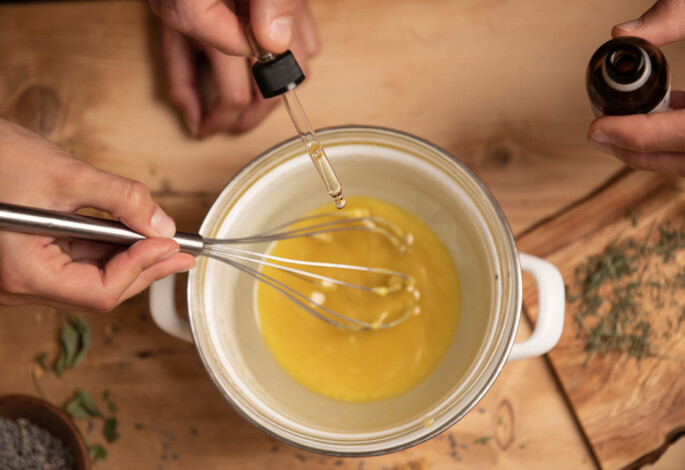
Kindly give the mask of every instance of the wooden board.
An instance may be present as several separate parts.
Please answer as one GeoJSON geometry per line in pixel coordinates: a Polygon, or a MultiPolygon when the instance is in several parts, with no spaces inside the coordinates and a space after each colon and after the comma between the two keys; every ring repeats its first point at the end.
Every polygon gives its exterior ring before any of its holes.
{"type": "MultiPolygon", "coordinates": [[[[564,213],[523,235],[518,242],[521,250],[542,256],[559,267],[569,288],[564,333],[559,344],[548,356],[598,460],[604,469],[637,468],[642,464],[655,461],[672,442],[685,433],[685,376],[682,372],[685,356],[685,297],[685,181],[648,173],[624,172],[610,185],[564,213]],[[599,255],[606,274],[595,278],[604,306],[594,310],[598,316],[583,315],[583,299],[576,298],[580,291],[577,282],[587,278],[576,269],[586,266],[590,257],[599,255]],[[615,317],[621,321],[620,329],[611,327],[609,305],[617,304],[615,317]],[[620,275],[629,256],[634,274],[620,275]],[[598,348],[625,340],[626,348],[613,347],[597,352],[598,348]],[[645,247],[657,249],[657,253],[647,254],[645,247]],[[626,290],[627,283],[634,282],[632,291],[626,290]],[[606,320],[601,326],[597,321],[600,317],[606,320]],[[669,248],[668,240],[678,244],[669,248]],[[669,233],[680,239],[668,238],[669,233]]],[[[536,294],[532,288],[526,288],[525,293],[526,304],[535,302],[536,294]]],[[[685,455],[681,452],[680,464],[685,464],[685,455]]],[[[535,309],[530,307],[529,312],[534,317],[535,309]]]]}

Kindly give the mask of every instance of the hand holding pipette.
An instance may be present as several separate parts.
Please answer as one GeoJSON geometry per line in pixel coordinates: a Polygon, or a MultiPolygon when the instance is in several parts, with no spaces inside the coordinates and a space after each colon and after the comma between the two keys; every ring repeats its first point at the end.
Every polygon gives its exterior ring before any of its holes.
{"type": "Polygon", "coordinates": [[[297,56],[301,66],[306,70],[307,62],[319,52],[319,42],[314,23],[307,1],[253,0],[236,0],[229,2],[217,0],[150,0],[151,7],[165,23],[161,28],[162,50],[167,81],[166,92],[170,101],[177,110],[184,125],[194,137],[204,138],[220,132],[242,133],[258,125],[278,104],[278,100],[265,100],[257,91],[250,74],[252,52],[244,30],[246,19],[248,18],[260,43],[268,50],[277,54],[289,49],[297,56]],[[211,80],[216,97],[208,103],[205,94],[207,82],[204,77],[211,80]]]}
{"type": "Polygon", "coordinates": [[[275,55],[264,50],[256,40],[249,24],[246,28],[246,33],[257,61],[251,70],[262,95],[266,99],[280,95],[295,127],[329,195],[334,198],[335,205],[339,209],[344,208],[346,203],[342,195],[342,187],[328,158],[323,147],[315,133],[294,90],[305,78],[303,73],[292,53],[288,50],[281,54],[275,55]]]}

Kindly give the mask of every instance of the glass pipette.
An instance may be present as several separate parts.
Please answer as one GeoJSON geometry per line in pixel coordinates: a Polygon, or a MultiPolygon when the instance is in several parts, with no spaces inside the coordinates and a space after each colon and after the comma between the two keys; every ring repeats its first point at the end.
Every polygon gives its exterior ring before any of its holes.
{"type": "Polygon", "coordinates": [[[261,92],[265,99],[280,95],[295,127],[328,193],[332,197],[337,208],[342,209],[347,204],[342,194],[342,187],[328,158],[310,123],[294,90],[296,86],[304,80],[304,75],[290,51],[277,55],[265,51],[257,42],[248,23],[246,33],[258,62],[253,66],[253,74],[261,92]]]}

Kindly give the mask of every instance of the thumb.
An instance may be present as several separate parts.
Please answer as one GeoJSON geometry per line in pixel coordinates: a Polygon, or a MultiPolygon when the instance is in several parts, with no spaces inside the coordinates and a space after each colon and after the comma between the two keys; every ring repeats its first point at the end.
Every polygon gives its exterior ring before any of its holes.
{"type": "Polygon", "coordinates": [[[73,175],[72,183],[68,200],[72,210],[76,210],[80,208],[90,207],[107,212],[135,231],[148,237],[172,237],[176,231],[175,223],[153,200],[149,190],[143,183],[111,174],[97,169],[84,163],[82,168],[73,175]]]}
{"type": "Polygon", "coordinates": [[[257,41],[261,47],[270,52],[275,53],[283,53],[290,45],[293,33],[293,20],[295,12],[299,5],[299,1],[285,0],[252,0],[250,3],[250,18],[252,30],[257,41]]]}
{"type": "Polygon", "coordinates": [[[617,25],[612,30],[612,37],[629,36],[637,36],[647,40],[658,46],[674,42],[679,40],[685,38],[685,2],[674,0],[658,0],[652,7],[643,14],[640,18],[617,25]]]}

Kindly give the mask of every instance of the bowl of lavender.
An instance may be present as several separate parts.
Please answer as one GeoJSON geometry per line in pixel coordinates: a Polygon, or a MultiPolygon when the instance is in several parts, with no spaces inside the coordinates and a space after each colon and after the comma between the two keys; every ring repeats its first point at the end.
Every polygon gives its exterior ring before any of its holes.
{"type": "Polygon", "coordinates": [[[28,469],[47,470],[88,470],[92,469],[85,443],[80,433],[68,415],[56,407],[41,399],[26,395],[10,395],[0,398],[0,468],[10,470],[28,469]]]}

